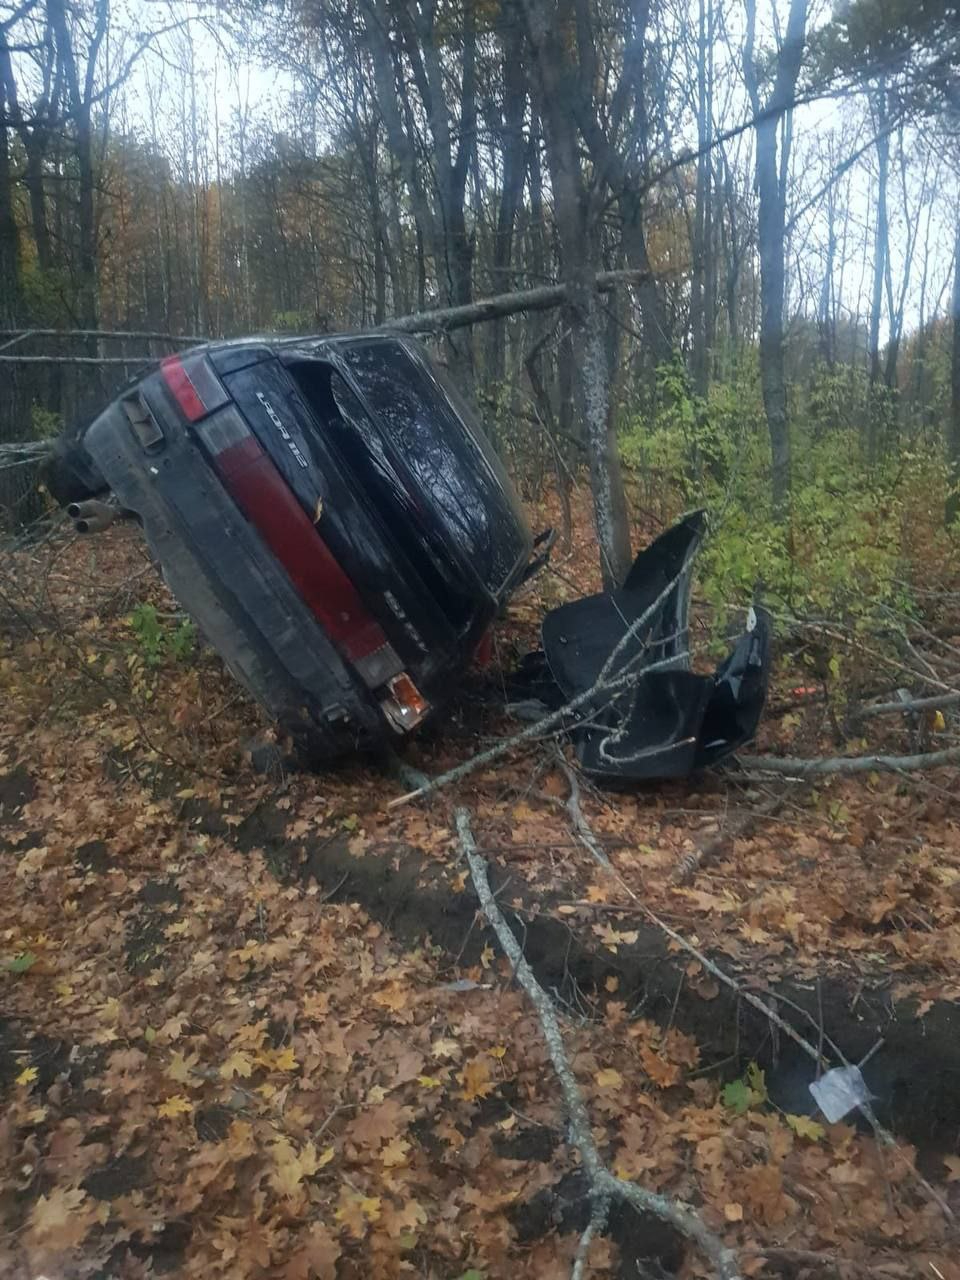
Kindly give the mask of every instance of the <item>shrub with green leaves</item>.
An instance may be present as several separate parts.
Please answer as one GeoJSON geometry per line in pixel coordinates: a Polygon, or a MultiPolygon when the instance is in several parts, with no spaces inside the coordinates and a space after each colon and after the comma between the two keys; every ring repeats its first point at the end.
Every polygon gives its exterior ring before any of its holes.
{"type": "Polygon", "coordinates": [[[196,643],[196,628],[189,619],[183,619],[171,624],[161,617],[153,604],[140,603],[130,616],[130,626],[137,640],[140,657],[147,667],[158,668],[167,661],[184,662],[190,658],[196,643]]]}
{"type": "MultiPolygon", "coordinates": [[[[756,363],[750,360],[729,382],[715,384],[706,399],[693,395],[681,366],[661,370],[658,407],[651,420],[631,419],[621,430],[623,453],[651,509],[666,522],[683,510],[703,506],[711,513],[710,532],[699,560],[700,592],[712,609],[720,631],[726,626],[730,609],[747,604],[758,591],[776,611],[837,620],[854,627],[869,627],[884,609],[907,615],[916,609],[909,584],[915,579],[917,554],[930,554],[937,539],[948,474],[940,449],[923,441],[889,450],[883,462],[869,464],[864,446],[868,433],[850,419],[858,404],[867,413],[862,386],[852,388],[849,375],[818,368],[802,396],[795,388],[792,397],[793,486],[789,516],[782,524],[773,519],[769,448],[756,363]]],[[[881,429],[890,436],[890,407],[885,406],[881,429]]]]}

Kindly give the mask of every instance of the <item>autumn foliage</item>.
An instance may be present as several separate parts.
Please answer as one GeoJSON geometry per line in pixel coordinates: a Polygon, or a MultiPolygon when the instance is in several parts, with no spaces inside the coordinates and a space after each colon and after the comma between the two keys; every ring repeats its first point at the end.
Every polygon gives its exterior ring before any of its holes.
{"type": "MultiPolygon", "coordinates": [[[[0,1271],[4,1276],[207,1276],[279,1278],[567,1276],[589,1210],[537,1019],[480,920],[452,827],[452,796],[388,813],[398,783],[361,761],[320,776],[253,773],[243,744],[262,726],[213,655],[176,629],[183,625],[129,530],[91,544],[60,538],[16,554],[3,579],[3,737],[0,743],[0,959],[2,963],[0,1271]]],[[[883,1150],[853,1120],[830,1126],[817,1117],[803,1079],[785,1078],[769,1042],[736,1051],[738,1014],[697,964],[664,948],[650,969],[651,933],[617,885],[570,834],[566,782],[548,749],[535,746],[464,785],[484,855],[498,871],[498,896],[559,999],[567,1045],[604,1156],[614,1173],[693,1204],[739,1254],[744,1275],[827,1276],[851,1276],[960,1278],[949,1220],[915,1180],[916,1161],[954,1210],[960,1208],[955,1120],[916,1149],[883,1150]],[[533,954],[546,936],[566,939],[553,953],[533,954]]],[[[918,786],[869,777],[796,792],[777,816],[726,845],[685,884],[675,878],[679,860],[753,800],[749,789],[713,778],[626,794],[583,794],[584,810],[622,881],[732,973],[765,992],[787,977],[808,985],[845,981],[851,999],[911,1004],[918,1045],[942,1004],[960,996],[960,837],[944,776],[918,786]]],[[[623,1216],[590,1247],[590,1275],[636,1275],[633,1258],[652,1256],[668,1275],[706,1274],[669,1231],[623,1216]]],[[[503,715],[466,697],[410,757],[435,773],[507,728],[503,715]]],[[[821,703],[802,703],[785,732],[776,711],[799,677],[784,656],[763,745],[830,730],[821,703]]],[[[528,596],[515,604],[497,643],[504,665],[531,640],[543,602],[528,596]]],[[[592,557],[558,565],[575,586],[590,579],[592,557]]],[[[575,537],[585,547],[589,536],[581,507],[575,537]]],[[[541,594],[575,589],[546,577],[541,594]]]]}

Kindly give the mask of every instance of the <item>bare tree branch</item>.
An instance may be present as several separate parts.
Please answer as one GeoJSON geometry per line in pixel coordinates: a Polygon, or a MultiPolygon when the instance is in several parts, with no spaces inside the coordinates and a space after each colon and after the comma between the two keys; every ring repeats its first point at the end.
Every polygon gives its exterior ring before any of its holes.
{"type": "Polygon", "coordinates": [[[738,756],[739,760],[747,767],[759,771],[790,776],[801,776],[879,772],[907,772],[939,767],[960,762],[960,746],[939,751],[903,756],[875,755],[855,757],[816,757],[810,758],[763,756],[738,756]]]}
{"type": "MultiPolygon", "coordinates": [[[[698,1247],[713,1266],[720,1280],[739,1280],[739,1269],[735,1256],[688,1205],[614,1176],[605,1168],[593,1137],[590,1118],[566,1050],[554,1007],[534,975],[516,938],[503,917],[490,888],[485,861],[477,851],[467,809],[458,809],[455,814],[458,836],[483,911],[538,1017],[551,1061],[559,1081],[569,1122],[570,1140],[579,1151],[595,1209],[590,1225],[597,1231],[597,1204],[616,1199],[632,1205],[638,1212],[652,1214],[671,1225],[698,1247]]],[[[589,1226],[584,1236],[589,1247],[589,1226]]]]}

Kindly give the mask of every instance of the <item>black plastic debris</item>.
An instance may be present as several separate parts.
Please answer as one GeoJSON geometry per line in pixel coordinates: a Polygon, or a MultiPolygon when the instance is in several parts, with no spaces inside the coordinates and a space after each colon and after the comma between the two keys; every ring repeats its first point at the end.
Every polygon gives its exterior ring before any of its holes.
{"type": "Polygon", "coordinates": [[[580,699],[570,730],[582,768],[597,778],[632,780],[681,777],[727,756],[754,736],[765,700],[768,682],[770,621],[764,609],[750,609],[745,633],[712,675],[697,674],[689,668],[689,608],[693,562],[707,526],[704,511],[688,515],[638,555],[622,588],[574,601],[548,613],[542,624],[543,659],[528,659],[529,691],[547,705],[562,706],[580,699]]]}

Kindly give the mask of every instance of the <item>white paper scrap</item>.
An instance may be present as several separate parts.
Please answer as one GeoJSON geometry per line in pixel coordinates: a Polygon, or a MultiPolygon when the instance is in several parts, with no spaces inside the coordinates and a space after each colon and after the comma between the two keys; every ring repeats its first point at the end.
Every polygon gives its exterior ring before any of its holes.
{"type": "Polygon", "coordinates": [[[852,1065],[831,1069],[818,1080],[811,1083],[809,1089],[828,1122],[835,1123],[841,1120],[850,1112],[862,1104],[870,1101],[872,1096],[867,1088],[859,1067],[852,1065]]]}

